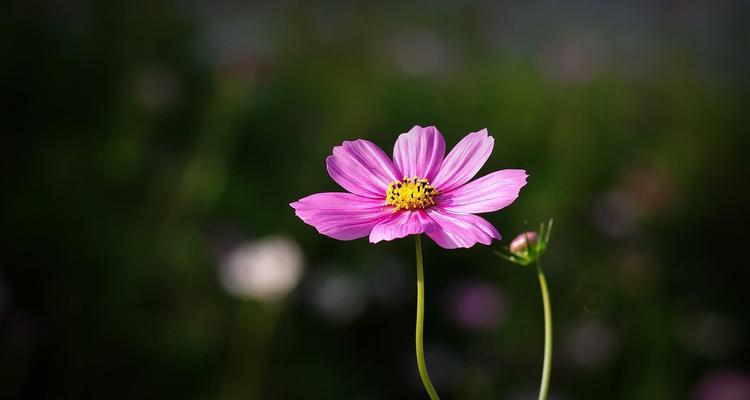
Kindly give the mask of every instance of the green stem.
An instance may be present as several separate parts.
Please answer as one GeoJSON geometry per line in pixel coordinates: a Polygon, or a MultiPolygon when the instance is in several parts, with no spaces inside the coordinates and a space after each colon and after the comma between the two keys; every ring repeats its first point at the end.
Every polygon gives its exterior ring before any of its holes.
{"type": "Polygon", "coordinates": [[[424,357],[423,342],[424,312],[424,281],[423,264],[421,244],[421,240],[420,235],[416,235],[416,255],[417,277],[417,304],[416,327],[416,333],[415,338],[417,363],[420,376],[423,384],[431,400],[440,400],[432,384],[428,374],[424,357]]]}
{"type": "Polygon", "coordinates": [[[225,400],[242,399],[259,399],[263,398],[265,382],[267,377],[275,333],[283,307],[283,304],[263,304],[244,300],[238,303],[234,323],[231,327],[227,350],[225,371],[218,398],[225,400]]]}
{"type": "Polygon", "coordinates": [[[538,258],[537,257],[536,268],[543,301],[545,328],[544,356],[543,367],[539,396],[539,400],[547,400],[549,383],[552,358],[552,323],[551,308],[547,284],[545,276],[538,258]]]}

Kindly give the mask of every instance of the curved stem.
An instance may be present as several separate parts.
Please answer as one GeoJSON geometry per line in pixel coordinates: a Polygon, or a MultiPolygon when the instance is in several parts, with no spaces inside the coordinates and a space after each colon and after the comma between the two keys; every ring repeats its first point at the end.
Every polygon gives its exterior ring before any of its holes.
{"type": "Polygon", "coordinates": [[[552,357],[552,323],[551,308],[547,284],[545,276],[538,258],[537,259],[536,266],[538,278],[542,295],[544,312],[545,330],[544,353],[543,369],[539,396],[539,400],[546,400],[548,395],[549,382],[552,357]]]}
{"type": "Polygon", "coordinates": [[[421,240],[420,235],[416,235],[416,255],[417,277],[417,302],[416,325],[416,336],[415,334],[417,364],[421,380],[425,388],[429,395],[430,399],[435,400],[440,400],[432,384],[427,371],[424,357],[423,342],[424,312],[424,281],[423,264],[421,244],[421,240]]]}

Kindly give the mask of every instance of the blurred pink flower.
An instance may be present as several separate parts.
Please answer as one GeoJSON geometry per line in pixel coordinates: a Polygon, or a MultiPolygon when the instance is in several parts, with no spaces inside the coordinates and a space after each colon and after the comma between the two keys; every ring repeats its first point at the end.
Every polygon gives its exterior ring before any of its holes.
{"type": "Polygon", "coordinates": [[[473,214],[497,211],[511,204],[518,196],[520,190],[526,183],[527,171],[518,169],[498,170],[469,183],[489,157],[493,148],[494,140],[485,129],[467,135],[445,156],[445,140],[436,128],[415,126],[410,131],[399,136],[394,146],[393,161],[375,144],[366,140],[347,141],[333,149],[333,154],[326,159],[329,176],[350,193],[317,193],[290,204],[304,222],[313,226],[322,234],[340,240],[351,240],[367,236],[372,243],[425,233],[441,247],[449,249],[470,247],[477,243],[489,245],[493,239],[500,239],[500,235],[491,223],[473,214]]]}
{"type": "Polygon", "coordinates": [[[496,328],[504,322],[506,314],[506,302],[502,292],[493,286],[482,282],[467,281],[458,284],[453,289],[450,298],[450,311],[452,316],[455,321],[465,328],[480,331],[490,331],[496,328]]]}
{"type": "Polygon", "coordinates": [[[750,375],[736,370],[718,370],[710,373],[701,379],[697,386],[693,395],[693,400],[745,400],[750,399],[750,375]]]}

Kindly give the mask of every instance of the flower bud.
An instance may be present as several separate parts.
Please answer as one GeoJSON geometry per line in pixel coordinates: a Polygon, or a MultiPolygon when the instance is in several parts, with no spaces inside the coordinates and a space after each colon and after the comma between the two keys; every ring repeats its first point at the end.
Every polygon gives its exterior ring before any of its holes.
{"type": "Polygon", "coordinates": [[[516,237],[511,243],[509,247],[511,253],[519,256],[527,254],[528,250],[530,246],[532,247],[536,246],[539,240],[539,236],[535,231],[531,231],[520,234],[516,237]]]}

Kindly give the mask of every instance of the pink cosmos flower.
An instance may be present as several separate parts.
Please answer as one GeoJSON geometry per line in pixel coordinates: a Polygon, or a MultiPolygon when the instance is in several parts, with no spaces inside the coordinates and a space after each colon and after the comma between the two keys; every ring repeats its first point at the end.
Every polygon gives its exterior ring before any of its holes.
{"type": "Polygon", "coordinates": [[[334,147],[332,155],[326,159],[328,174],[348,192],[317,193],[290,204],[295,210],[297,216],[324,235],[340,240],[351,240],[367,236],[372,243],[424,233],[444,249],[468,248],[477,243],[489,245],[493,239],[501,239],[497,229],[485,219],[473,214],[493,212],[510,205],[518,196],[520,190],[526,183],[527,171],[519,169],[499,170],[469,182],[489,158],[495,139],[484,129],[467,135],[445,156],[445,140],[436,128],[415,126],[410,131],[399,136],[394,146],[393,161],[375,144],[366,140],[345,141],[342,145],[334,147]]]}

